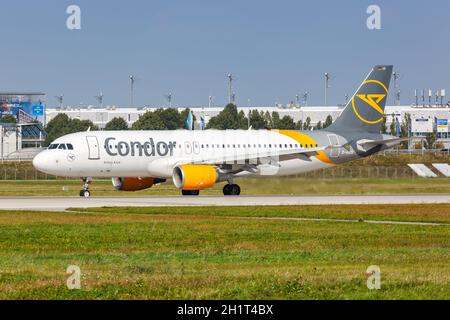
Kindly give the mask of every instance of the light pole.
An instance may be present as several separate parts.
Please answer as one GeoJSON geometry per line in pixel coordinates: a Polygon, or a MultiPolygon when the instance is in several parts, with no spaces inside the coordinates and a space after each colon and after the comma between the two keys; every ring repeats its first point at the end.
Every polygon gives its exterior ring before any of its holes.
{"type": "Polygon", "coordinates": [[[136,81],[135,77],[136,76],[130,75],[130,106],[133,107],[134,105],[134,89],[135,79],[136,81]]]}
{"type": "Polygon", "coordinates": [[[214,99],[214,97],[210,95],[208,98],[208,107],[211,108],[213,99],[214,99]]]}
{"type": "Polygon", "coordinates": [[[329,105],[328,104],[328,90],[330,86],[329,87],[330,78],[331,80],[331,75],[329,73],[325,73],[325,106],[329,105]]]}
{"type": "Polygon", "coordinates": [[[400,77],[399,73],[397,72],[393,72],[394,88],[394,105],[400,105],[398,104],[399,100],[397,94],[397,81],[400,77]]]}
{"type": "Polygon", "coordinates": [[[232,74],[231,73],[227,75],[228,81],[228,99],[229,101],[227,102],[232,103],[233,101],[233,96],[232,87],[232,83],[234,79],[232,74]]]}
{"type": "Polygon", "coordinates": [[[306,91],[303,95],[303,97],[304,105],[307,106],[308,102],[309,93],[307,92],[306,91]]]}

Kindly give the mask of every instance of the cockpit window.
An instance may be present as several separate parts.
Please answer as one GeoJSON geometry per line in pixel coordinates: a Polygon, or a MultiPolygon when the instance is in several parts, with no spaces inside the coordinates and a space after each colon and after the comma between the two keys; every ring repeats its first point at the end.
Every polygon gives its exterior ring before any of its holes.
{"type": "Polygon", "coordinates": [[[72,144],[65,144],[61,143],[63,144],[49,144],[51,145],[47,148],[50,150],[58,149],[61,150],[74,150],[74,148],[72,144]]]}

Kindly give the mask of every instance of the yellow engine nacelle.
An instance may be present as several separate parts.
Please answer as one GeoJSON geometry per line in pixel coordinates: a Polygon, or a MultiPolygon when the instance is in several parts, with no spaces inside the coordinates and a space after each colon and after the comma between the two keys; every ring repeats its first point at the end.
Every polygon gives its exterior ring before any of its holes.
{"type": "Polygon", "coordinates": [[[201,190],[213,187],[219,179],[219,175],[216,167],[209,165],[182,165],[174,168],[173,175],[173,181],[175,186],[180,189],[185,190],[201,190]]]}
{"type": "Polygon", "coordinates": [[[137,177],[129,177],[121,178],[113,177],[112,182],[113,186],[119,191],[138,191],[150,188],[155,184],[160,183],[166,180],[149,177],[141,178],[137,177]]]}

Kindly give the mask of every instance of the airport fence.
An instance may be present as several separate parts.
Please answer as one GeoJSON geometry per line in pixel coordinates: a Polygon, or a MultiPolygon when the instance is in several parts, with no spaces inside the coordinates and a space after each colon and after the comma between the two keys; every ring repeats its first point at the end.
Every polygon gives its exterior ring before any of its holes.
{"type": "Polygon", "coordinates": [[[392,179],[401,178],[419,178],[409,167],[373,166],[339,166],[337,167],[314,171],[296,175],[296,177],[302,178],[317,178],[328,179],[349,178],[360,179],[364,178],[373,179],[379,179],[388,178],[392,179]]]}

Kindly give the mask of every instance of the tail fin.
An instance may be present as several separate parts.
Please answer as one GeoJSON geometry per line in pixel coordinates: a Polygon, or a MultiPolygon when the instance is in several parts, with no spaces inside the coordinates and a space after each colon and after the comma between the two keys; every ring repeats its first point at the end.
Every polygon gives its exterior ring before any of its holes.
{"type": "Polygon", "coordinates": [[[380,133],[388,92],[393,66],[387,65],[380,65],[374,67],[358,89],[341,114],[336,120],[327,130],[345,132],[351,131],[375,133],[380,133]]]}

